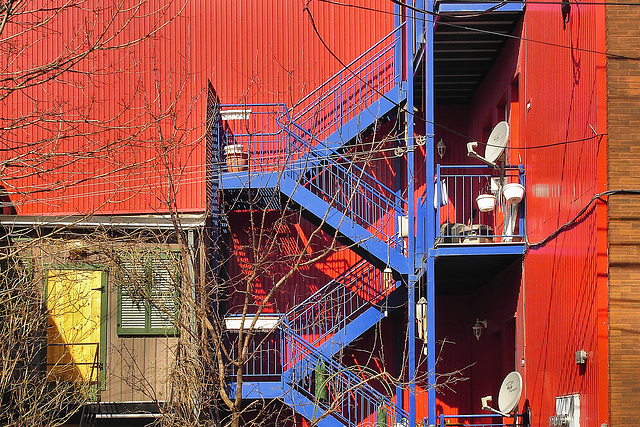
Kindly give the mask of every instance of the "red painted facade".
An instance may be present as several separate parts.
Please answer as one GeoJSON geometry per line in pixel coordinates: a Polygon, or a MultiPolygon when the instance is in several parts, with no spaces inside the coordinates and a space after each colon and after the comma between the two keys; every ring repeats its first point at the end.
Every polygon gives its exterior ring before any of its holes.
{"type": "MultiPolygon", "coordinates": [[[[471,294],[436,297],[436,338],[448,341],[442,347],[437,372],[444,374],[456,371],[468,379],[443,388],[436,406],[437,413],[480,413],[480,397],[496,393],[505,374],[517,369],[524,377],[523,399],[533,408],[533,425],[545,425],[555,412],[555,397],[580,393],[582,426],[598,426],[607,421],[606,235],[602,206],[591,208],[572,225],[555,236],[561,226],[572,219],[604,188],[606,169],[601,166],[606,144],[605,90],[602,69],[604,65],[604,7],[573,3],[570,17],[565,23],[558,2],[528,4],[514,39],[508,41],[497,62],[469,105],[435,105],[436,142],[442,137],[448,148],[442,164],[467,164],[466,143],[471,140],[485,141],[492,126],[506,118],[512,129],[507,161],[524,165],[526,177],[526,207],[528,252],[471,294]],[[486,318],[489,325],[477,341],[470,332],[475,320],[486,318]],[[584,368],[574,363],[575,351],[586,349],[589,360],[584,368]]],[[[138,17],[107,46],[138,38],[142,40],[130,46],[93,52],[74,82],[54,82],[26,90],[32,101],[13,97],[2,101],[4,109],[26,117],[34,108],[31,102],[49,102],[72,118],[63,130],[51,127],[25,128],[7,138],[4,145],[30,160],[59,149],[88,157],[71,163],[69,154],[45,158],[44,164],[19,164],[3,172],[3,184],[18,214],[136,214],[167,213],[172,207],[181,212],[202,212],[205,208],[205,166],[211,154],[204,151],[206,83],[210,79],[223,103],[283,103],[290,108],[394,28],[391,1],[357,1],[352,8],[321,2],[278,2],[225,0],[212,2],[194,1],[153,12],[151,3],[143,3],[142,15],[156,16],[157,24],[138,17]],[[24,142],[46,139],[35,150],[24,142]],[[105,72],[91,77],[91,70],[105,72]]],[[[265,311],[283,313],[360,259],[355,253],[345,248],[293,276],[274,297],[265,311]]],[[[404,324],[403,316],[395,316],[364,336],[367,344],[347,351],[343,359],[381,370],[384,362],[396,368],[404,350],[390,336],[404,324]],[[383,346],[387,359],[362,361],[359,349],[378,352],[383,346]]],[[[278,225],[279,211],[266,213],[264,230],[281,235],[279,250],[269,261],[271,280],[288,271],[287,256],[296,254],[313,232],[313,225],[295,216],[278,225]]],[[[247,212],[239,212],[229,220],[231,261],[227,273],[240,287],[251,269],[253,255],[245,251],[251,237],[247,212]]],[[[407,173],[400,158],[385,154],[395,148],[396,140],[385,140],[368,170],[379,181],[400,192],[407,173]]],[[[49,35],[21,55],[18,68],[56,54],[58,39],[49,35]]],[[[423,148],[418,148],[416,194],[422,194],[433,173],[424,167],[423,148]]],[[[260,276],[248,288],[257,305],[273,283],[260,276]]],[[[72,38],[79,16],[69,14],[66,28],[51,28],[72,38]]],[[[310,251],[326,248],[331,239],[325,235],[315,236],[310,251]]],[[[426,393],[418,393],[418,420],[427,415],[426,393]]],[[[229,298],[229,311],[237,311],[244,295],[240,291],[229,298]]],[[[380,133],[394,133],[394,127],[388,124],[380,133]]],[[[123,26],[130,15],[124,14],[116,22],[123,26]]]]}
{"type": "Polygon", "coordinates": [[[83,47],[82,31],[90,32],[90,41],[103,35],[107,42],[95,42],[100,48],[88,54],[88,58],[73,68],[80,72],[26,90],[27,97],[13,95],[3,100],[4,110],[15,112],[7,121],[30,119],[41,123],[5,136],[5,145],[29,159],[14,165],[3,172],[4,185],[18,214],[132,214],[169,212],[168,202],[182,212],[202,212],[205,206],[204,190],[207,155],[204,147],[206,91],[207,80],[211,80],[223,103],[283,102],[290,107],[348,63],[393,30],[392,4],[381,1],[360,3],[373,11],[356,7],[336,8],[328,3],[312,2],[306,10],[303,3],[238,1],[226,0],[213,2],[191,1],[158,6],[130,1],[119,11],[109,9],[92,15],[87,10],[98,9],[98,2],[61,10],[62,18],[51,19],[40,31],[41,39],[25,48],[6,65],[17,72],[64,54],[66,45],[81,52],[83,47]],[[60,128],[48,123],[42,115],[43,103],[55,117],[61,116],[70,121],[60,128]],[[61,149],[77,156],[46,156],[61,149]],[[356,30],[364,26],[368,29],[364,37],[356,30]]]}
{"type": "Polygon", "coordinates": [[[602,69],[604,63],[604,8],[597,5],[573,5],[569,20],[564,23],[559,3],[527,4],[519,34],[523,39],[509,41],[491,72],[469,105],[436,108],[437,123],[464,133],[470,139],[442,130],[435,135],[447,141],[448,151],[443,163],[465,164],[467,140],[486,140],[486,124],[503,120],[505,112],[512,128],[508,153],[510,164],[524,164],[526,176],[526,212],[529,249],[522,262],[514,265],[472,295],[438,298],[437,337],[455,342],[443,351],[440,372],[445,373],[463,366],[470,380],[455,385],[455,393],[446,391],[439,398],[438,410],[447,413],[480,413],[480,397],[491,394],[495,397],[502,377],[511,370],[518,370],[524,377],[523,403],[525,399],[533,410],[533,425],[545,425],[556,410],[555,397],[580,394],[581,425],[598,426],[608,420],[607,403],[608,396],[606,323],[606,233],[602,233],[606,212],[594,205],[570,227],[554,236],[556,231],[589,204],[594,194],[603,191],[606,172],[601,160],[606,148],[606,119],[603,107],[607,102],[602,69]],[[487,318],[489,326],[480,340],[472,339],[471,328],[476,318],[487,318]],[[584,367],[574,363],[575,351],[587,350],[588,362],[584,367]],[[547,244],[535,245],[550,236],[547,244]]]}

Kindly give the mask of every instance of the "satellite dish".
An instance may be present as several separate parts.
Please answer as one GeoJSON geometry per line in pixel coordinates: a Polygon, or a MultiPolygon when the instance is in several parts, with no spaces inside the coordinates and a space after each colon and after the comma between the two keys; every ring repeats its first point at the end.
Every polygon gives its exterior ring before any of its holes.
{"type": "Polygon", "coordinates": [[[469,142],[467,145],[468,156],[474,157],[496,168],[496,162],[503,153],[509,138],[509,124],[505,121],[500,121],[493,129],[488,139],[485,151],[485,156],[483,157],[476,153],[474,149],[478,146],[478,142],[469,142]]]}
{"type": "Polygon", "coordinates": [[[516,408],[520,399],[522,392],[522,377],[517,371],[513,371],[506,376],[501,385],[498,397],[498,405],[499,411],[506,414],[509,413],[516,408]]]}
{"type": "MultiPolygon", "coordinates": [[[[517,408],[522,392],[522,377],[518,372],[514,371],[506,376],[500,388],[498,398],[498,404],[499,410],[492,408],[489,404],[492,400],[492,396],[486,396],[481,398],[482,409],[490,411],[505,417],[510,417],[523,416],[523,414],[510,414],[517,408]]],[[[530,424],[524,423],[522,425],[528,425],[530,424]]]]}

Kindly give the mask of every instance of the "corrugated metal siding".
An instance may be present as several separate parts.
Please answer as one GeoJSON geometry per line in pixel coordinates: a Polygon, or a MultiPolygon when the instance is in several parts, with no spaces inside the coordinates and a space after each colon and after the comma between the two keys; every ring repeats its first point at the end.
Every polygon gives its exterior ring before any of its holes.
{"type": "MultiPolygon", "coordinates": [[[[129,213],[166,212],[168,198],[182,211],[197,211],[205,208],[204,174],[205,168],[204,131],[206,80],[211,79],[223,102],[284,102],[290,106],[341,68],[314,32],[309,15],[298,1],[231,1],[205,2],[194,0],[170,5],[158,13],[154,4],[144,2],[131,23],[124,25],[134,12],[129,11],[120,15],[108,33],[115,36],[111,46],[154,34],[133,45],[93,53],[78,67],[92,76],[77,74],[68,77],[74,85],[55,82],[25,91],[34,103],[23,96],[14,96],[5,101],[4,107],[20,116],[46,108],[62,110],[65,117],[74,120],[62,134],[64,138],[36,147],[25,145],[34,141],[61,135],[60,129],[50,124],[38,129],[32,126],[8,137],[7,144],[33,160],[4,172],[4,183],[19,213],[129,213]],[[34,165],[34,158],[43,153],[55,155],[43,164],[34,165]],[[177,188],[175,195],[169,188],[168,172],[177,188]],[[158,123],[154,121],[161,112],[167,113],[158,123]],[[65,154],[74,149],[78,150],[71,159],[65,154]],[[168,21],[166,26],[158,28],[158,22],[168,21]],[[106,74],[91,75],[95,69],[106,74]],[[125,26],[123,33],[114,31],[125,26]]],[[[316,2],[308,6],[319,33],[332,52],[346,64],[393,29],[393,14],[316,2]]],[[[15,65],[21,69],[55,57],[64,45],[59,34],[68,42],[86,19],[100,27],[106,26],[104,14],[90,12],[86,9],[72,8],[51,22],[51,31],[22,55],[15,65]]],[[[353,4],[390,12],[394,6],[384,1],[368,2],[360,1],[353,4]]]]}
{"type": "MultiPolygon", "coordinates": [[[[585,206],[598,190],[598,175],[607,171],[597,169],[597,153],[604,148],[601,137],[595,137],[592,127],[602,134],[607,130],[596,128],[599,121],[597,107],[605,94],[597,86],[596,69],[605,59],[602,54],[589,52],[601,48],[603,6],[571,4],[570,20],[564,25],[559,4],[540,5],[528,4],[523,35],[528,39],[547,43],[524,42],[521,53],[523,77],[520,81],[521,103],[526,110],[521,129],[525,151],[518,152],[525,164],[527,176],[527,210],[529,242],[534,243],[548,236],[585,206]],[[570,142],[551,147],[533,148],[561,142],[570,142]]],[[[519,354],[525,358],[525,393],[533,409],[534,424],[546,424],[548,416],[555,414],[555,397],[579,392],[581,401],[581,425],[599,425],[606,420],[607,414],[598,413],[600,402],[607,399],[606,378],[599,378],[602,349],[598,345],[598,285],[598,266],[597,217],[595,211],[588,211],[584,218],[542,247],[532,248],[526,256],[521,315],[524,319],[523,340],[519,345],[519,354]],[[587,350],[589,359],[585,369],[574,364],[574,353],[581,349],[587,350]]]]}
{"type": "Polygon", "coordinates": [[[249,286],[249,310],[254,311],[262,304],[266,313],[284,313],[330,281],[357,263],[361,259],[356,254],[333,241],[332,237],[324,233],[314,233],[316,227],[304,219],[297,213],[291,212],[285,217],[278,211],[264,212],[254,212],[254,224],[261,224],[262,237],[260,232],[251,231],[250,213],[246,211],[235,211],[228,219],[230,232],[229,253],[227,268],[229,292],[228,312],[237,313],[242,310],[248,277],[254,277],[249,286]],[[332,246],[336,245],[337,252],[328,251],[326,257],[311,265],[304,265],[298,268],[293,275],[280,285],[275,295],[266,303],[265,298],[279,280],[293,268],[294,263],[301,254],[303,262],[318,256],[332,246]],[[270,237],[276,237],[276,243],[271,245],[270,237]],[[312,239],[306,251],[302,252],[310,238],[312,239]],[[262,243],[258,246],[259,237],[262,243]]]}
{"type": "Polygon", "coordinates": [[[218,18],[220,24],[211,27],[215,33],[210,53],[215,65],[213,72],[213,83],[218,90],[223,103],[285,102],[290,106],[340,69],[342,65],[327,51],[327,46],[345,65],[375,43],[393,28],[393,15],[385,13],[393,10],[393,6],[387,2],[378,0],[371,2],[361,0],[349,3],[354,7],[348,7],[319,2],[310,2],[308,12],[304,8],[304,4],[296,1],[284,1],[268,2],[245,0],[239,1],[225,0],[212,3],[211,16],[218,18]],[[311,21],[311,16],[325,44],[326,48],[315,33],[311,21]],[[363,10],[357,6],[381,10],[382,12],[363,10]]]}
{"type": "MultiPolygon", "coordinates": [[[[509,154],[511,164],[524,163],[526,173],[526,190],[527,230],[530,243],[539,242],[575,216],[599,190],[598,178],[607,172],[598,166],[598,156],[605,148],[603,139],[595,136],[591,126],[603,134],[607,130],[598,128],[604,92],[596,80],[596,68],[603,64],[604,56],[590,51],[601,49],[603,6],[573,4],[569,21],[564,26],[559,4],[527,4],[522,34],[525,41],[509,43],[471,104],[437,109],[436,142],[442,137],[449,146],[443,164],[469,164],[465,144],[469,140],[486,140],[486,123],[495,124],[504,112],[503,104],[510,109],[512,130],[509,154]],[[447,127],[466,134],[467,138],[448,132],[447,127]],[[511,91],[511,106],[507,96],[511,91]]],[[[549,416],[555,415],[555,397],[573,393],[581,394],[581,424],[600,425],[608,415],[602,411],[602,401],[607,399],[607,384],[602,375],[606,349],[598,341],[598,323],[606,319],[606,313],[598,312],[604,281],[597,279],[602,267],[598,263],[598,255],[606,255],[597,239],[599,220],[595,211],[588,211],[584,218],[542,247],[532,247],[526,255],[521,286],[518,278],[508,277],[513,286],[504,288],[513,295],[519,293],[516,323],[516,362],[525,379],[524,399],[528,399],[534,415],[533,425],[547,425],[549,416]],[[574,363],[575,350],[587,349],[589,360],[584,370],[574,363]]],[[[472,385],[471,409],[460,396],[442,395],[441,407],[461,410],[478,409],[480,389],[472,385]]],[[[438,336],[456,337],[458,326],[439,313],[438,336]]],[[[447,301],[439,302],[438,313],[447,309],[447,301]]],[[[444,373],[451,368],[446,361],[439,370],[444,373]]],[[[457,385],[464,392],[466,385],[457,385]]]]}

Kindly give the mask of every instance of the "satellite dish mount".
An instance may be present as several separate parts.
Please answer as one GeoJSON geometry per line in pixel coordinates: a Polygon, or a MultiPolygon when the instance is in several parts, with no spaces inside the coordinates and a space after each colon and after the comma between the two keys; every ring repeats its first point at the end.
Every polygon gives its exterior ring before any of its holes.
{"type": "Polygon", "coordinates": [[[518,417],[522,418],[521,427],[528,427],[530,424],[530,412],[527,408],[522,414],[518,414],[517,409],[522,392],[522,377],[517,371],[513,371],[506,376],[501,385],[498,397],[498,409],[493,408],[489,405],[492,400],[492,396],[486,396],[481,398],[482,409],[489,411],[507,418],[514,418],[514,427],[518,417]]]}
{"type": "Polygon", "coordinates": [[[505,121],[501,121],[493,128],[486,145],[484,157],[475,152],[479,142],[471,142],[467,143],[467,156],[476,158],[493,167],[498,168],[496,162],[503,153],[508,141],[509,135],[509,124],[505,121]]]}

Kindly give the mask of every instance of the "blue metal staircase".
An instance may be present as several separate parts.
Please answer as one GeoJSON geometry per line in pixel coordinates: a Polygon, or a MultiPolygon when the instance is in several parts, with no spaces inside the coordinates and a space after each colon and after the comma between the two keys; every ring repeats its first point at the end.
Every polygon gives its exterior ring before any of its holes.
{"type": "Polygon", "coordinates": [[[269,371],[265,381],[261,371],[265,363],[257,362],[255,368],[247,367],[243,394],[244,398],[278,398],[304,417],[325,426],[391,425],[409,417],[390,400],[393,390],[378,390],[387,383],[384,372],[372,382],[367,374],[339,363],[334,356],[369,329],[380,322],[386,314],[383,306],[396,292],[398,282],[385,282],[380,269],[388,266],[401,275],[408,274],[407,255],[397,227],[398,218],[407,216],[407,202],[396,192],[377,180],[348,152],[363,133],[374,129],[406,100],[397,68],[399,27],[341,71],[290,109],[282,104],[228,105],[221,108],[249,110],[252,120],[230,130],[233,142],[242,144],[248,150],[249,164],[245,170],[221,173],[220,189],[235,196],[256,190],[279,201],[280,207],[300,209],[305,217],[352,248],[364,259],[324,286],[285,315],[272,340],[262,340],[254,350],[259,354],[278,355],[277,368],[269,371]],[[276,347],[260,352],[266,343],[276,347]]]}
{"type": "MultiPolygon", "coordinates": [[[[389,397],[392,391],[381,392],[370,385],[368,375],[340,364],[332,357],[384,317],[384,302],[394,294],[398,284],[386,282],[379,271],[363,259],[335,279],[328,283],[286,314],[278,330],[281,380],[277,382],[264,382],[263,364],[259,367],[251,366],[246,373],[248,378],[255,378],[257,382],[244,382],[244,398],[280,398],[305,418],[316,421],[321,418],[319,425],[357,426],[367,422],[375,423],[380,412],[390,421],[406,418],[406,413],[396,407],[389,397]],[[322,374],[318,369],[319,365],[323,367],[322,374]]],[[[381,385],[387,384],[386,379],[383,375],[374,381],[381,385]]]]}

